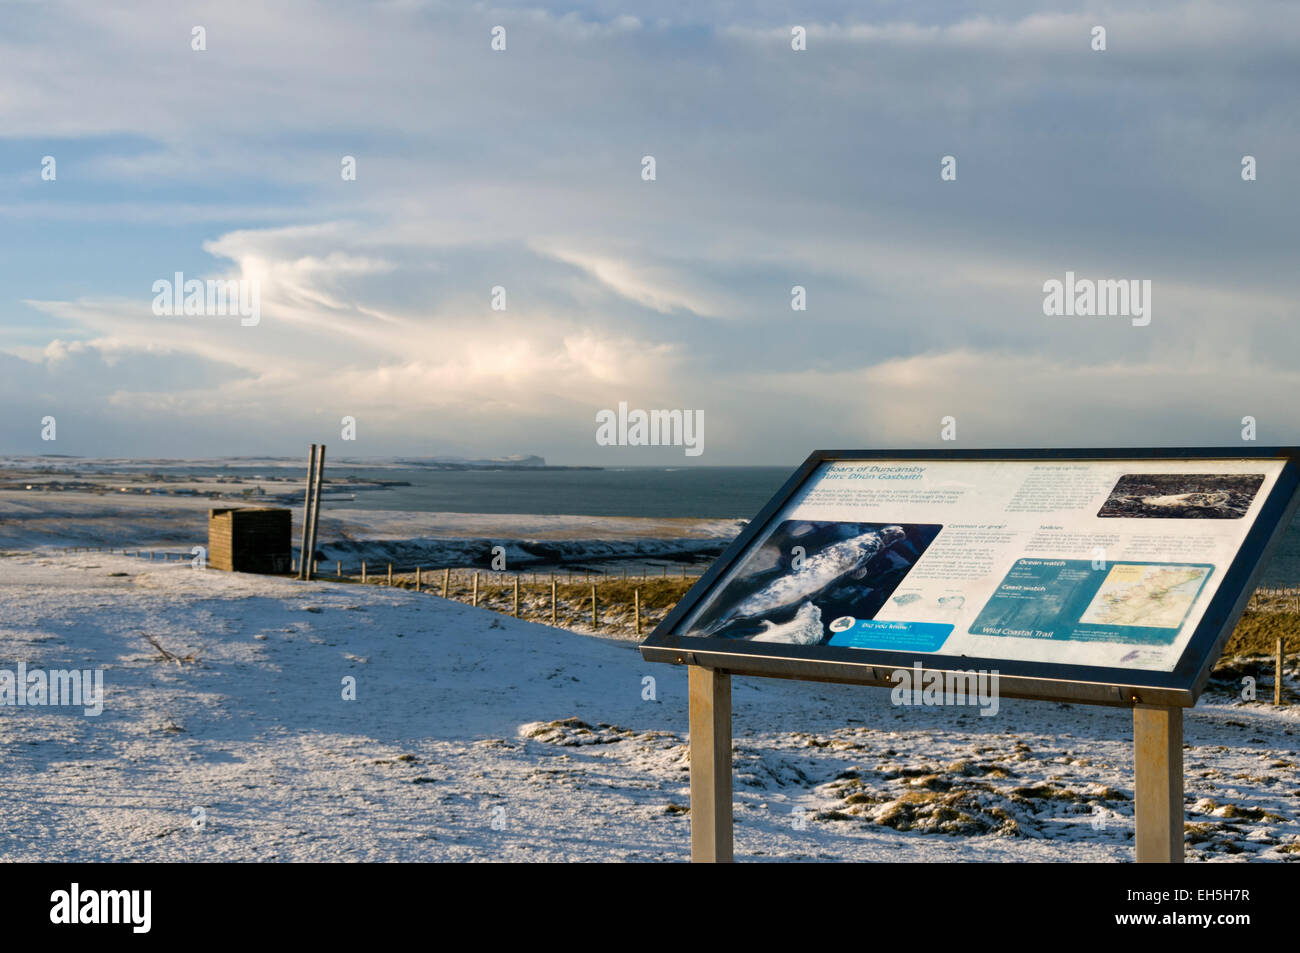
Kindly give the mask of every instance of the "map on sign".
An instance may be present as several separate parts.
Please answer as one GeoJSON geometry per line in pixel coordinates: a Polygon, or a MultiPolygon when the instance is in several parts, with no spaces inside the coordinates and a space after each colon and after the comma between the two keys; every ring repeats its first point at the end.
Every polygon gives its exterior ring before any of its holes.
{"type": "Polygon", "coordinates": [[[830,459],[818,463],[721,575],[673,626],[673,636],[1035,662],[1173,672],[1287,464],[1283,458],[1233,458],[1225,455],[1180,459],[1009,459],[957,457],[830,459]]]}
{"type": "Polygon", "coordinates": [[[1207,568],[1194,566],[1123,565],[1113,567],[1081,618],[1080,622],[1132,626],[1179,628],[1186,617],[1208,573],[1207,568]]]}

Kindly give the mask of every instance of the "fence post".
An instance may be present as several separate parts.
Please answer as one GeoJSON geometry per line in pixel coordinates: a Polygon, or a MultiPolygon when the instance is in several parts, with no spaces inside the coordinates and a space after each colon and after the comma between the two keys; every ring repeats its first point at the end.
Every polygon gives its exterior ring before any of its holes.
{"type": "Polygon", "coordinates": [[[592,625],[594,629],[599,627],[598,618],[597,595],[596,585],[591,585],[592,611],[592,625]]]}
{"type": "Polygon", "coordinates": [[[477,608],[478,605],[478,591],[479,573],[476,571],[473,576],[472,591],[472,605],[477,608]]]}
{"type": "Polygon", "coordinates": [[[448,567],[444,569],[444,575],[442,589],[442,598],[446,599],[448,595],[449,580],[450,568],[448,567]]]}
{"type": "Polygon", "coordinates": [[[639,588],[635,588],[634,593],[635,633],[639,636],[642,632],[642,626],[641,611],[639,593],[639,588]]]}
{"type": "Polygon", "coordinates": [[[1283,702],[1283,638],[1279,636],[1276,642],[1275,673],[1274,700],[1274,706],[1281,706],[1283,702]]]}
{"type": "Polygon", "coordinates": [[[387,585],[391,587],[393,583],[392,580],[393,571],[391,562],[387,564],[387,585]]]}
{"type": "Polygon", "coordinates": [[[515,618],[519,618],[519,577],[516,575],[514,579],[513,608],[513,614],[515,618]]]}
{"type": "Polygon", "coordinates": [[[422,579],[422,567],[417,567],[415,578],[415,589],[417,593],[421,591],[422,579]]]}
{"type": "Polygon", "coordinates": [[[557,624],[557,582],[554,573],[552,573],[551,583],[552,581],[551,592],[552,597],[551,614],[551,621],[553,626],[557,624]]]}
{"type": "Polygon", "coordinates": [[[367,582],[367,569],[366,562],[362,560],[361,565],[361,583],[364,584],[367,582]]]}

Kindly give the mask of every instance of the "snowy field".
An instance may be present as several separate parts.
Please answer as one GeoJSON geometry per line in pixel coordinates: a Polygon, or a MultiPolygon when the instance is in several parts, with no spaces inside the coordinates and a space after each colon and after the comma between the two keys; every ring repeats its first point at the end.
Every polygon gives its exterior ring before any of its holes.
{"type": "MultiPolygon", "coordinates": [[[[236,575],[114,556],[30,551],[0,557],[0,668],[103,668],[106,708],[97,718],[69,708],[0,707],[7,782],[0,791],[0,860],[552,861],[687,860],[689,852],[685,671],[642,662],[634,643],[553,629],[409,591],[236,575]],[[356,700],[343,700],[343,680],[356,679],[356,700]],[[645,676],[655,678],[655,699],[646,700],[645,676]]],[[[983,719],[976,709],[895,708],[885,690],[735,678],[736,854],[740,860],[1132,860],[1131,713],[1119,710],[1004,700],[997,716],[983,719]]],[[[1300,860],[1300,786],[1296,750],[1300,709],[1242,703],[1223,692],[1209,694],[1185,719],[1189,860],[1300,860]]]]}

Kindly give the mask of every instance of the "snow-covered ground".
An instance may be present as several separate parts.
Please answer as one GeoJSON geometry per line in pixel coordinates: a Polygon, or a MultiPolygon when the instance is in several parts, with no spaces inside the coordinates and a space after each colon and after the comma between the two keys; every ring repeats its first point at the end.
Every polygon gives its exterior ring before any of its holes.
{"type": "MultiPolygon", "coordinates": [[[[104,668],[106,708],[97,718],[66,708],[0,707],[6,782],[0,789],[0,859],[23,860],[685,860],[689,852],[685,671],[642,661],[633,642],[575,634],[403,590],[237,575],[117,556],[34,551],[0,557],[0,668],[104,668]],[[346,677],[356,679],[356,700],[342,698],[346,677]],[[181,660],[164,658],[145,636],[181,660]]],[[[1131,715],[1128,711],[1005,700],[992,719],[969,709],[894,708],[885,690],[751,679],[734,679],[737,858],[751,860],[1126,860],[1132,857],[1131,715]]],[[[1222,693],[1203,700],[1186,719],[1189,860],[1300,859],[1299,709],[1241,703],[1222,693]]]]}

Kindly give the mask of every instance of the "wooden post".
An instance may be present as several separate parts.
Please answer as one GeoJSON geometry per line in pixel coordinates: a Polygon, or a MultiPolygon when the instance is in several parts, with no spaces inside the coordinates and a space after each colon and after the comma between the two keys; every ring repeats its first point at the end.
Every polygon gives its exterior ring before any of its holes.
{"type": "Polygon", "coordinates": [[[557,582],[554,573],[552,573],[551,586],[552,603],[551,610],[551,621],[553,626],[557,625],[557,582]]]}
{"type": "Polygon", "coordinates": [[[341,568],[341,561],[336,561],[336,576],[341,579],[343,576],[341,568]]]}
{"type": "Polygon", "coordinates": [[[1183,714],[1181,708],[1146,707],[1134,706],[1135,800],[1135,833],[1136,859],[1138,863],[1182,863],[1184,854],[1184,835],[1183,714]]]}
{"type": "Polygon", "coordinates": [[[316,472],[312,499],[310,535],[308,541],[309,560],[308,565],[308,579],[310,579],[315,567],[315,552],[317,547],[319,515],[325,460],[326,447],[323,443],[319,447],[316,459],[316,472]]]}
{"type": "Polygon", "coordinates": [[[319,561],[314,559],[312,561],[312,574],[318,576],[319,574],[319,561]]]}
{"type": "Polygon", "coordinates": [[[733,861],[732,759],[731,742],[731,691],[729,674],[691,664],[688,669],[690,765],[690,794],[691,859],[697,863],[728,863],[733,861]]]}
{"type": "Polygon", "coordinates": [[[313,443],[310,447],[304,502],[300,551],[300,557],[298,561],[298,579],[305,579],[304,574],[310,534],[313,480],[316,468],[317,450],[317,445],[313,443]]]}
{"type": "Polygon", "coordinates": [[[421,591],[422,579],[422,568],[417,566],[415,577],[415,589],[417,593],[421,591]]]}
{"type": "Polygon", "coordinates": [[[592,584],[591,588],[592,610],[592,624],[593,628],[599,628],[598,618],[597,595],[596,586],[592,584]]]}
{"type": "Polygon", "coordinates": [[[367,571],[366,562],[362,560],[361,565],[361,583],[364,584],[367,582],[367,571]]]}
{"type": "Polygon", "coordinates": [[[473,576],[472,589],[472,605],[477,608],[478,605],[478,591],[479,573],[475,572],[473,576]]]}
{"type": "Polygon", "coordinates": [[[1274,705],[1280,707],[1283,703],[1283,650],[1284,646],[1282,637],[1278,637],[1276,643],[1275,672],[1274,699],[1274,705]]]}
{"type": "Polygon", "coordinates": [[[387,564],[387,585],[391,587],[393,583],[392,579],[393,573],[392,565],[391,562],[387,564]]]}
{"type": "Polygon", "coordinates": [[[450,567],[444,569],[444,575],[442,587],[442,598],[446,599],[448,595],[450,567]]]}
{"type": "Polygon", "coordinates": [[[515,618],[519,618],[519,579],[517,575],[514,579],[513,610],[513,614],[515,618]]]}
{"type": "Polygon", "coordinates": [[[641,611],[639,595],[639,588],[634,589],[634,604],[635,626],[635,633],[639,636],[642,632],[642,628],[641,611]]]}

